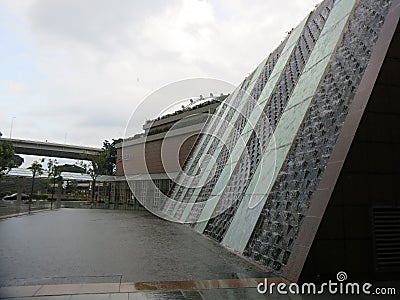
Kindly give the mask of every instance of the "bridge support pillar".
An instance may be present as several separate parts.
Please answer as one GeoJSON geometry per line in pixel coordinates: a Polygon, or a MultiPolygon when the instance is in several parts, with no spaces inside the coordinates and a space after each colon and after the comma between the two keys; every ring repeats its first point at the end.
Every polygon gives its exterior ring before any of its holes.
{"type": "Polygon", "coordinates": [[[22,195],[24,184],[24,177],[18,177],[17,193],[16,208],[16,213],[20,213],[22,199],[22,195]]]}

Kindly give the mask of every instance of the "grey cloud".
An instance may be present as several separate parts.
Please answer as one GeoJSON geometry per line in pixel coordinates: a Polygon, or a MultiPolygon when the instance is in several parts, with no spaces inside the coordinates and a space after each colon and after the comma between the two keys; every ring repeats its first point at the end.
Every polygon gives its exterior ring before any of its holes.
{"type": "MultiPolygon", "coordinates": [[[[210,14],[203,16],[194,9],[200,2],[185,0],[161,1],[101,0],[2,0],[9,3],[18,19],[23,20],[25,26],[14,28],[12,23],[9,28],[21,31],[36,52],[32,63],[38,66],[44,76],[34,98],[24,97],[24,104],[17,113],[19,117],[12,132],[21,137],[58,139],[62,141],[66,132],[70,143],[98,145],[102,140],[120,136],[132,112],[147,95],[168,83],[185,78],[202,77],[217,78],[237,84],[283,39],[285,32],[291,29],[313,7],[312,3],[319,0],[293,0],[283,4],[274,0],[256,0],[251,2],[239,0],[214,0],[205,2],[206,7],[202,11],[210,14]]],[[[132,121],[132,134],[140,131],[144,119],[156,117],[160,105],[154,104],[144,108],[141,118],[132,121]]],[[[198,91],[193,87],[194,94],[217,92],[208,90],[198,91]]],[[[3,126],[10,127],[9,120],[3,126]]]]}
{"type": "Polygon", "coordinates": [[[85,116],[87,117],[75,124],[80,127],[85,128],[92,127],[96,128],[111,127],[115,127],[124,128],[126,124],[125,120],[122,120],[118,115],[102,114],[97,113],[93,114],[89,114],[85,116]]]}
{"type": "MultiPolygon", "coordinates": [[[[35,33],[45,34],[54,38],[59,41],[66,39],[72,43],[77,42],[87,44],[91,44],[96,47],[107,48],[111,47],[116,43],[125,43],[120,37],[127,38],[127,36],[134,38],[140,31],[145,19],[149,15],[154,15],[162,11],[166,6],[166,2],[161,0],[145,1],[118,0],[114,1],[104,0],[87,0],[83,1],[79,0],[38,0],[32,5],[28,14],[29,20],[35,33]],[[127,31],[131,31],[128,36],[127,31]]],[[[167,4],[171,5],[171,1],[167,4]]]]}

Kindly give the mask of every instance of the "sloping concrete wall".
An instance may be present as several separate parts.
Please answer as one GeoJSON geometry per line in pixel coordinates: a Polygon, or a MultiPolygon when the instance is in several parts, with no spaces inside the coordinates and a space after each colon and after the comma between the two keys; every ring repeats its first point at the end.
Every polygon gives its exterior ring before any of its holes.
{"type": "Polygon", "coordinates": [[[342,166],[348,151],[334,152],[338,143],[343,149],[350,146],[397,24],[392,21],[398,19],[398,1],[384,0],[325,0],[297,26],[280,46],[259,65],[217,110],[215,115],[206,125],[205,130],[191,154],[171,193],[172,200],[167,201],[162,212],[175,221],[193,223],[196,230],[209,236],[236,252],[243,254],[287,278],[296,281],[300,274],[342,166]]]}

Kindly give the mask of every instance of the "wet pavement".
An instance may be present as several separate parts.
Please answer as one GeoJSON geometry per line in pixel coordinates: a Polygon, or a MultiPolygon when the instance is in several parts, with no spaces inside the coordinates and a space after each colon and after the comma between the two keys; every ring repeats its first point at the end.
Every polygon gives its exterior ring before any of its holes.
{"type": "Polygon", "coordinates": [[[177,281],[241,278],[260,278],[273,275],[264,272],[256,266],[228,251],[218,244],[196,233],[187,226],[164,221],[144,211],[117,211],[93,209],[62,209],[0,220],[0,286],[43,285],[83,283],[102,283],[177,281]]]}
{"type": "MultiPolygon", "coordinates": [[[[180,291],[158,292],[121,293],[101,294],[70,295],[51,296],[39,297],[34,299],[49,300],[208,300],[231,299],[251,300],[256,299],[266,299],[272,296],[261,295],[257,293],[256,289],[225,289],[223,290],[214,290],[192,291],[180,291]]],[[[9,298],[14,300],[21,299],[32,299],[27,297],[23,297],[19,298],[9,298]]],[[[278,297],[280,298],[273,297],[273,299],[290,299],[286,297],[278,297]]]]}
{"type": "Polygon", "coordinates": [[[288,283],[285,279],[275,276],[232,253],[218,244],[193,231],[190,227],[162,220],[144,211],[124,211],[89,209],[60,209],[4,219],[0,219],[0,299],[84,300],[97,299],[125,300],[172,299],[180,300],[251,299],[387,299],[391,296],[337,295],[297,295],[259,294],[256,287],[267,276],[269,284],[288,283]]]}
{"type": "MultiPolygon", "coordinates": [[[[138,284],[133,283],[77,284],[51,285],[36,286],[0,287],[0,298],[9,299],[25,299],[31,297],[38,299],[65,299],[68,295],[72,299],[81,299],[77,296],[82,296],[83,299],[90,297],[93,299],[99,298],[106,299],[187,299],[220,299],[218,295],[224,295],[223,299],[264,299],[264,295],[259,295],[256,288],[257,282],[253,279],[233,279],[229,280],[215,280],[184,282],[163,282],[156,287],[149,283],[142,283],[138,284]]],[[[274,282],[281,281],[277,277],[274,282]]]]}
{"type": "Polygon", "coordinates": [[[351,299],[358,300],[370,300],[397,299],[396,296],[386,295],[364,295],[360,294],[354,295],[314,295],[308,294],[304,295],[280,294],[259,294],[255,288],[236,288],[234,289],[217,289],[201,290],[159,291],[135,292],[105,293],[83,294],[48,296],[22,297],[18,297],[2,298],[2,299],[25,300],[33,299],[50,300],[224,300],[228,299],[239,300],[255,300],[264,299],[287,300],[293,299],[298,300],[347,300],[351,299]]]}

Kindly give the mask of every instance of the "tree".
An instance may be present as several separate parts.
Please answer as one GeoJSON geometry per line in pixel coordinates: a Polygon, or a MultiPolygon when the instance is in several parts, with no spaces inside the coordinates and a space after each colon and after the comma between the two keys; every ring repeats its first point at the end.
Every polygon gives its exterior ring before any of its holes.
{"type": "Polygon", "coordinates": [[[87,163],[83,161],[80,162],[81,167],[86,171],[84,173],[89,174],[92,179],[91,203],[91,207],[92,206],[95,199],[95,192],[96,180],[98,176],[104,173],[105,168],[108,157],[106,151],[105,153],[104,151],[99,154],[95,156],[91,156],[86,158],[89,162],[87,163]]]}
{"type": "Polygon", "coordinates": [[[77,191],[78,187],[78,183],[77,181],[73,181],[72,179],[72,181],[68,180],[67,182],[66,189],[67,194],[71,195],[75,198],[77,191]]]}
{"type": "MultiPolygon", "coordinates": [[[[13,146],[11,142],[2,140],[0,140],[0,177],[7,174],[12,168],[14,168],[18,167],[22,164],[24,160],[20,156],[16,155],[15,156],[15,151],[13,146]]],[[[2,134],[0,131],[0,136],[1,138],[2,134]]]]}
{"type": "Polygon", "coordinates": [[[29,203],[29,214],[31,211],[31,206],[33,194],[34,188],[35,179],[36,175],[40,175],[39,176],[43,174],[43,167],[41,163],[44,162],[44,159],[41,159],[40,162],[39,162],[35,160],[28,169],[30,169],[32,173],[32,182],[30,198],[29,203]]]}
{"type": "Polygon", "coordinates": [[[100,168],[103,175],[115,175],[116,167],[117,151],[115,145],[118,143],[122,142],[122,139],[112,139],[111,143],[107,140],[106,139],[103,143],[103,147],[102,147],[104,155],[106,156],[106,160],[104,165],[100,168]]]}
{"type": "Polygon", "coordinates": [[[102,151],[98,155],[92,156],[83,156],[82,159],[88,161],[88,163],[81,161],[79,162],[80,166],[84,169],[84,173],[90,175],[92,179],[92,188],[91,203],[93,204],[95,197],[95,190],[96,180],[99,175],[114,175],[116,168],[116,161],[117,151],[115,145],[123,140],[121,139],[113,139],[111,144],[107,139],[103,143],[102,151]]]}
{"type": "Polygon", "coordinates": [[[55,192],[55,188],[56,182],[59,183],[63,180],[61,175],[62,167],[63,166],[59,166],[57,160],[55,159],[54,161],[51,159],[50,158],[47,164],[48,178],[52,180],[52,191],[51,204],[50,209],[52,209],[53,205],[53,201],[55,192]]]}

